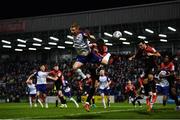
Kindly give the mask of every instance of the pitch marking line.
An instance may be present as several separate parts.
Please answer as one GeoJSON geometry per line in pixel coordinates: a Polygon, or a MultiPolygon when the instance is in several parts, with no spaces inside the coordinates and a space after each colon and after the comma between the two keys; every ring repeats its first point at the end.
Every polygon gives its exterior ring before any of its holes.
{"type": "MultiPolygon", "coordinates": [[[[47,119],[49,119],[58,117],[62,117],[66,116],[64,117],[72,116],[83,115],[96,114],[106,113],[115,112],[120,112],[133,111],[137,111],[138,109],[137,110],[133,109],[129,109],[125,110],[113,110],[105,111],[93,112],[89,111],[91,112],[81,113],[71,114],[62,116],[56,115],[58,116],[52,115],[54,116],[48,116],[47,115],[47,119]]],[[[29,119],[38,119],[45,118],[46,116],[40,116],[36,117],[28,117],[13,119],[16,120],[29,119]]]]}

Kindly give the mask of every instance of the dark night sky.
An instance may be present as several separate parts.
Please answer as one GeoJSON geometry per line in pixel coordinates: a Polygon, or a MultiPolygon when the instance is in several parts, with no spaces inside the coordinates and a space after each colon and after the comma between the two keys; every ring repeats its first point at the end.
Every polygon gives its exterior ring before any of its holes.
{"type": "MultiPolygon", "coordinates": [[[[174,0],[88,0],[79,1],[71,0],[64,0],[62,4],[62,0],[59,0],[58,2],[54,0],[44,0],[39,2],[38,0],[34,1],[30,0],[30,2],[27,1],[29,0],[24,0],[24,2],[15,3],[9,3],[7,2],[0,5],[4,7],[0,7],[0,19],[8,19],[12,18],[29,17],[36,16],[47,15],[63,13],[69,13],[82,11],[95,10],[109,8],[127,6],[136,5],[140,5],[144,4],[161,2],[168,1],[176,1],[174,0]],[[102,2],[102,5],[98,5],[100,4],[96,2],[102,2]],[[38,1],[39,3],[36,2],[38,1]]],[[[19,0],[21,1],[23,0],[19,0]]]]}

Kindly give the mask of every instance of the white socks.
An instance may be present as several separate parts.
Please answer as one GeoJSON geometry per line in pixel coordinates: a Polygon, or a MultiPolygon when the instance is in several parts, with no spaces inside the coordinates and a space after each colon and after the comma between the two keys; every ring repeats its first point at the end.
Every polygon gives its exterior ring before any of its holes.
{"type": "Polygon", "coordinates": [[[29,97],[29,102],[31,108],[32,106],[32,101],[31,97],[29,97]]]}
{"type": "Polygon", "coordinates": [[[102,101],[104,108],[106,108],[105,98],[103,96],[102,101]]]}
{"type": "Polygon", "coordinates": [[[76,71],[82,78],[83,79],[87,78],[85,77],[87,76],[83,73],[81,69],[77,69],[76,71]]]}
{"type": "Polygon", "coordinates": [[[45,107],[48,108],[48,104],[47,97],[45,99],[45,107]]]}
{"type": "Polygon", "coordinates": [[[77,108],[79,108],[79,106],[77,102],[76,102],[74,98],[73,99],[71,96],[70,101],[73,101],[77,108]]]}
{"type": "Polygon", "coordinates": [[[40,99],[38,99],[38,101],[42,108],[44,107],[40,99]]]}

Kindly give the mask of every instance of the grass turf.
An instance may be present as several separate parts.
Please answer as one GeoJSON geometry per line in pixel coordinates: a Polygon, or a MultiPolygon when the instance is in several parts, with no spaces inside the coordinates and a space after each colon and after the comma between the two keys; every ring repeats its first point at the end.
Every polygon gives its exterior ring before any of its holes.
{"type": "Polygon", "coordinates": [[[97,104],[97,108],[92,108],[90,112],[86,112],[83,107],[84,106],[80,105],[80,108],[76,108],[72,103],[68,103],[68,108],[57,108],[56,109],[55,104],[49,104],[49,108],[42,108],[39,106],[36,108],[30,108],[28,104],[29,103],[0,103],[0,119],[180,119],[180,111],[176,111],[174,110],[175,106],[174,104],[170,104],[164,107],[160,104],[155,104],[154,107],[154,112],[148,112],[146,111],[146,107],[144,104],[142,108],[138,107],[134,108],[131,104],[123,103],[117,103],[111,104],[111,108],[104,109],[101,104],[97,104]]]}

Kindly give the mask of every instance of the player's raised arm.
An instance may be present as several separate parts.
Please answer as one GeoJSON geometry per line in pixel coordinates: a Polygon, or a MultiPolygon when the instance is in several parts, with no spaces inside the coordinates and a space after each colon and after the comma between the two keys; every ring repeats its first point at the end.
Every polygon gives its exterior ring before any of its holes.
{"type": "Polygon", "coordinates": [[[34,73],[30,75],[26,81],[27,84],[29,84],[31,79],[35,74],[36,73],[34,73]]]}
{"type": "Polygon", "coordinates": [[[85,29],[87,30],[84,30],[83,35],[85,37],[91,42],[93,43],[96,42],[96,38],[93,36],[95,35],[91,35],[89,30],[85,29]]]}
{"type": "Polygon", "coordinates": [[[130,59],[130,61],[134,59],[136,55],[134,55],[128,58],[129,61],[130,59]]]}

